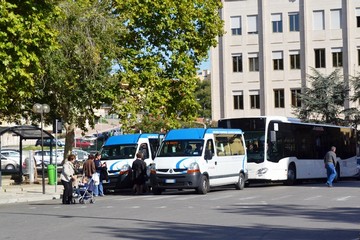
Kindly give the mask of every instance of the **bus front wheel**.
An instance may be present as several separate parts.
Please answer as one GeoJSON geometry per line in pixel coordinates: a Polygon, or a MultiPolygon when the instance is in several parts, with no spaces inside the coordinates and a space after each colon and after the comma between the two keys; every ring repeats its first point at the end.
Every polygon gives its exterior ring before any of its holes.
{"type": "Polygon", "coordinates": [[[287,185],[294,185],[296,181],[296,168],[294,164],[290,164],[288,168],[287,177],[287,179],[285,183],[287,185]]]}

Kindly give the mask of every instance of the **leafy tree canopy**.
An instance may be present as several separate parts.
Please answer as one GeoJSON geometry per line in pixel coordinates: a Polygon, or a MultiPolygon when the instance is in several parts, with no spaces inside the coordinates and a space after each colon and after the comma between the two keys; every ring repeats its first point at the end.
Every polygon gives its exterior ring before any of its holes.
{"type": "Polygon", "coordinates": [[[313,75],[308,75],[308,81],[311,85],[311,87],[305,87],[300,95],[300,99],[302,100],[302,104],[300,108],[295,109],[295,113],[301,120],[308,121],[319,122],[336,124],[341,122],[340,115],[344,109],[344,103],[348,95],[349,90],[346,84],[343,80],[341,75],[339,74],[339,70],[334,70],[330,75],[325,75],[321,73],[315,69],[313,69],[313,75]]]}
{"type": "Polygon", "coordinates": [[[182,1],[164,0],[140,1],[135,0],[117,1],[114,7],[119,15],[123,17],[123,25],[127,30],[121,37],[120,43],[126,50],[119,53],[117,58],[118,70],[116,75],[119,80],[119,86],[113,100],[114,111],[119,114],[124,128],[129,130],[147,115],[156,117],[161,116],[165,121],[164,128],[180,127],[181,121],[192,121],[196,115],[199,107],[194,96],[194,91],[196,87],[196,66],[207,57],[208,49],[216,44],[216,37],[222,34],[222,22],[218,13],[221,3],[217,0],[186,0],[182,1]]]}
{"type": "Polygon", "coordinates": [[[40,58],[46,49],[54,49],[56,32],[49,28],[49,24],[57,14],[56,1],[44,0],[30,0],[26,1],[10,0],[5,1],[1,0],[0,3],[0,119],[15,121],[19,119],[23,109],[24,102],[31,102],[33,97],[36,93],[35,88],[37,79],[41,77],[43,73],[43,69],[41,65],[40,58]]]}

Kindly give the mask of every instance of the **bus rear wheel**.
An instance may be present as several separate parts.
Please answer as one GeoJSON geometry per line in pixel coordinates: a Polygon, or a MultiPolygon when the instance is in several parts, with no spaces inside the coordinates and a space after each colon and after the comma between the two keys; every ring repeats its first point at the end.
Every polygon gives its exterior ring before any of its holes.
{"type": "Polygon", "coordinates": [[[287,179],[285,183],[287,185],[294,185],[296,182],[296,168],[294,164],[290,164],[288,168],[287,177],[287,179]]]}

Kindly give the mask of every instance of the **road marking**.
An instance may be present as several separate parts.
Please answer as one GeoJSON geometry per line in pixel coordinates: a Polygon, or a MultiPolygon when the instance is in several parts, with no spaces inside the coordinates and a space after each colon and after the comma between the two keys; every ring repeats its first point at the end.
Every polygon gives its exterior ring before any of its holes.
{"type": "Polygon", "coordinates": [[[345,201],[353,196],[344,196],[346,197],[337,198],[336,201],[345,201]]]}
{"type": "Polygon", "coordinates": [[[279,197],[275,198],[270,199],[272,200],[278,200],[288,198],[294,195],[286,195],[284,196],[279,197]]]}
{"type": "Polygon", "coordinates": [[[260,197],[258,196],[252,196],[254,197],[249,197],[239,198],[240,201],[247,200],[249,200],[254,199],[260,197]]]}
{"type": "Polygon", "coordinates": [[[150,201],[155,201],[164,199],[169,198],[173,198],[178,196],[171,195],[167,195],[169,196],[160,196],[156,197],[150,196],[146,196],[148,197],[143,199],[145,200],[150,201]]]}
{"type": "Polygon", "coordinates": [[[211,198],[207,200],[214,201],[219,200],[232,197],[234,195],[226,195],[224,196],[217,197],[215,198],[211,198]]]}
{"type": "Polygon", "coordinates": [[[185,197],[180,197],[173,200],[180,200],[181,201],[188,200],[200,197],[198,196],[189,196],[185,197]]]}
{"type": "Polygon", "coordinates": [[[251,202],[249,203],[245,202],[239,203],[235,203],[236,206],[241,206],[247,208],[245,207],[251,206],[264,205],[268,205],[268,203],[264,201],[260,201],[262,202],[251,202]]]}
{"type": "Polygon", "coordinates": [[[322,197],[321,195],[317,195],[319,196],[315,196],[304,199],[305,201],[309,201],[318,199],[322,197]]]}
{"type": "Polygon", "coordinates": [[[158,207],[154,207],[158,209],[164,209],[168,207],[166,206],[160,206],[158,207]]]}

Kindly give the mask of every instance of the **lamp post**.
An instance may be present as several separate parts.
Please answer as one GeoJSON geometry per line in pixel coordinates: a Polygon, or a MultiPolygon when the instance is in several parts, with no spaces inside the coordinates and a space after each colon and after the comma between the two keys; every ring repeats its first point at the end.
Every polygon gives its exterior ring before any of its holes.
{"type": "Polygon", "coordinates": [[[42,160],[42,165],[41,163],[42,169],[42,190],[44,195],[45,193],[45,184],[44,173],[45,175],[44,166],[44,152],[43,145],[44,141],[43,136],[43,117],[44,113],[48,113],[50,112],[50,108],[49,105],[45,104],[43,104],[35,103],[33,106],[33,112],[36,113],[40,114],[41,118],[41,142],[42,160]]]}

